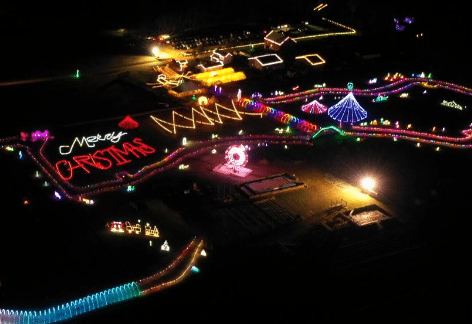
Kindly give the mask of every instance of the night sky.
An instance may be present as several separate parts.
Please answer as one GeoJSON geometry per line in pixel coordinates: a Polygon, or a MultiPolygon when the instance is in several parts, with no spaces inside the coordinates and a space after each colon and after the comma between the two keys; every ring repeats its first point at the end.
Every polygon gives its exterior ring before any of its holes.
{"type": "MultiPolygon", "coordinates": [[[[280,4],[275,1],[251,1],[247,0],[237,1],[226,0],[214,1],[193,1],[185,0],[177,2],[149,1],[138,0],[123,4],[115,1],[88,1],[71,2],[57,1],[44,1],[23,5],[18,2],[5,2],[0,5],[0,30],[26,30],[30,31],[49,30],[88,30],[124,27],[131,28],[149,24],[163,15],[176,13],[195,12],[204,15],[211,13],[212,20],[218,21],[218,17],[225,17],[225,21],[232,20],[237,20],[243,17],[262,19],[262,17],[292,14],[298,16],[309,11],[322,1],[296,1],[296,6],[288,5],[288,2],[280,4]]],[[[459,4],[464,1],[408,1],[404,0],[396,1],[350,0],[351,1],[332,0],[324,2],[330,4],[324,11],[326,16],[335,17],[345,16],[345,20],[351,20],[351,2],[356,7],[352,18],[357,21],[366,20],[376,21],[396,15],[409,15],[420,17],[426,24],[452,30],[458,30],[466,24],[470,25],[467,15],[472,7],[471,3],[465,4],[459,4]],[[365,16],[375,16],[374,20],[365,16]]]]}

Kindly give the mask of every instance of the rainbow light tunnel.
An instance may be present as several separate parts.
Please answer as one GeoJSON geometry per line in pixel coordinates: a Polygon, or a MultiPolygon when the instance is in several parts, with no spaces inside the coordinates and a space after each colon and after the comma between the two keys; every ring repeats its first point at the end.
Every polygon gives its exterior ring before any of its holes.
{"type": "Polygon", "coordinates": [[[42,310],[26,311],[8,310],[0,309],[0,324],[44,324],[62,322],[83,314],[121,302],[141,296],[141,291],[136,282],[126,284],[103,291],[54,307],[42,310]]]}

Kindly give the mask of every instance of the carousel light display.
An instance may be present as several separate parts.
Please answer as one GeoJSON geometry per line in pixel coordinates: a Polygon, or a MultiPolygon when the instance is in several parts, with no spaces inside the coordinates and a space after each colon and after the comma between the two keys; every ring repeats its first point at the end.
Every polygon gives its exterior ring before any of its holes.
{"type": "Polygon", "coordinates": [[[301,110],[304,112],[311,114],[321,114],[326,112],[328,107],[320,103],[316,100],[313,100],[313,101],[307,104],[301,106],[301,110]]]}
{"type": "Polygon", "coordinates": [[[232,145],[227,148],[225,152],[225,163],[217,165],[213,170],[219,173],[227,175],[234,175],[240,177],[245,177],[253,171],[244,167],[248,161],[248,154],[245,145],[241,144],[232,145]]]}
{"type": "MultiPolygon", "coordinates": [[[[349,94],[336,104],[328,109],[328,114],[331,118],[340,122],[347,123],[355,123],[367,118],[367,113],[360,105],[355,98],[351,90],[349,94]]],[[[352,84],[347,87],[352,89],[352,84]]]]}
{"type": "Polygon", "coordinates": [[[243,167],[247,164],[248,160],[248,155],[244,146],[245,145],[239,144],[241,145],[233,145],[228,148],[225,152],[225,160],[228,165],[233,168],[243,167]]]}

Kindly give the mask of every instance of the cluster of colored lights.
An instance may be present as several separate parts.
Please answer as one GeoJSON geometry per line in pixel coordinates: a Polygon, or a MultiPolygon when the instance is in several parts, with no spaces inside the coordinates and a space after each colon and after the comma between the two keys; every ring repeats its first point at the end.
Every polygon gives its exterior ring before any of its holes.
{"type": "Polygon", "coordinates": [[[467,129],[462,131],[463,137],[457,137],[443,136],[435,134],[423,132],[419,132],[407,130],[387,128],[351,126],[351,127],[354,132],[345,132],[347,135],[365,137],[389,137],[396,141],[399,139],[403,139],[419,143],[463,149],[468,149],[472,148],[472,144],[463,144],[463,143],[472,141],[472,129],[467,129]]]}
{"type": "MultiPolygon", "coordinates": [[[[156,292],[168,287],[176,284],[182,281],[190,272],[195,265],[196,259],[200,256],[202,256],[201,252],[203,241],[200,242],[193,252],[190,259],[187,263],[185,268],[180,275],[173,279],[166,282],[162,283],[147,285],[145,290],[144,288],[140,294],[145,295],[156,292]]],[[[143,289],[144,287],[141,285],[143,289]]]]}
{"type": "Polygon", "coordinates": [[[184,160],[197,155],[211,151],[217,147],[240,143],[259,143],[263,140],[265,143],[280,144],[285,144],[287,143],[296,145],[305,144],[311,145],[306,140],[297,137],[291,138],[287,138],[287,136],[269,135],[248,135],[242,136],[219,138],[207,141],[196,142],[190,147],[181,147],[172,152],[161,160],[147,165],[143,167],[134,173],[123,172],[112,180],[104,181],[84,186],[77,186],[62,178],[57,176],[54,165],[52,165],[43,153],[49,141],[45,141],[39,150],[38,158],[27,146],[17,145],[25,148],[26,152],[39,167],[41,171],[52,181],[63,197],[80,202],[83,202],[84,195],[94,195],[106,192],[118,190],[147,180],[156,174],[179,166],[184,160]],[[76,192],[78,194],[70,194],[68,190],[76,192]],[[64,187],[68,188],[67,191],[64,187]]]}
{"type": "Polygon", "coordinates": [[[388,96],[378,95],[380,96],[377,96],[374,100],[373,98],[373,102],[380,103],[378,102],[383,102],[388,100],[388,96]]]}
{"type": "MultiPolygon", "coordinates": [[[[29,146],[20,144],[8,145],[3,147],[24,148],[26,153],[31,156],[32,160],[37,163],[41,170],[56,186],[61,196],[71,199],[80,200],[84,194],[91,195],[118,189],[144,181],[155,174],[179,165],[183,160],[191,156],[215,149],[208,143],[189,149],[180,148],[170,154],[161,160],[143,167],[137,172],[133,174],[126,173],[123,177],[116,179],[93,184],[82,187],[77,187],[62,179],[58,179],[55,174],[54,168],[44,156],[43,151],[50,139],[45,139],[39,151],[39,156],[34,155],[29,146]],[[78,192],[78,195],[71,195],[64,189],[64,185],[69,188],[78,192]]],[[[407,84],[403,86],[423,85],[427,82],[430,85],[469,95],[472,95],[472,90],[466,87],[445,82],[419,78],[404,78],[385,86],[374,89],[362,90],[352,90],[353,93],[361,95],[371,95],[376,92],[387,93],[387,89],[403,84],[407,84]]],[[[257,105],[253,104],[252,109],[260,109],[266,113],[273,115],[284,116],[276,113],[278,111],[259,103],[257,105]]],[[[348,90],[341,88],[324,88],[315,90],[320,91],[333,91],[345,94],[348,90]]],[[[443,145],[460,148],[468,148],[470,145],[464,144],[443,142],[443,145]]],[[[280,118],[280,121],[287,123],[289,121],[302,123],[307,121],[292,120],[289,115],[284,118],[280,118]]],[[[18,140],[18,137],[10,137],[12,138],[0,140],[0,143],[10,143],[18,140]]],[[[243,98],[238,102],[243,106],[248,105],[248,99],[243,98]]],[[[247,136],[248,142],[260,140],[260,138],[247,136]]],[[[219,142],[219,138],[217,143],[212,144],[215,146],[220,145],[230,139],[225,139],[219,142]]],[[[282,140],[273,138],[268,141],[275,143],[282,140]]],[[[406,135],[396,134],[396,138],[409,137],[406,135]]],[[[241,137],[236,137],[235,143],[244,139],[241,137]]],[[[300,143],[292,143],[295,144],[306,144],[299,140],[300,143]]],[[[395,88],[393,91],[402,91],[395,88]]],[[[264,112],[258,112],[260,116],[264,112]]],[[[367,136],[371,136],[366,131],[367,136]]]]}
{"type": "Polygon", "coordinates": [[[222,84],[236,81],[245,80],[246,77],[243,71],[236,72],[233,68],[229,67],[230,68],[219,69],[221,70],[209,71],[200,73],[192,75],[192,79],[200,82],[206,86],[211,86],[217,83],[222,83],[222,84]]]}
{"type": "MultiPolygon", "coordinates": [[[[111,232],[120,233],[124,233],[125,231],[129,234],[141,234],[142,230],[141,224],[139,222],[133,225],[128,221],[124,222],[117,222],[115,221],[110,224],[109,229],[111,232]]],[[[155,237],[159,237],[159,232],[157,227],[152,228],[150,224],[148,223],[147,223],[144,228],[145,230],[144,235],[149,236],[155,237]]]]}
{"type": "MultiPolygon", "coordinates": [[[[398,77],[398,80],[386,85],[369,89],[353,89],[352,91],[355,96],[377,96],[382,95],[384,96],[402,92],[413,86],[421,86],[431,88],[442,88],[447,90],[472,96],[472,89],[459,85],[447,82],[429,79],[430,78],[420,78],[416,77],[412,78],[404,77],[402,78],[398,77]]],[[[305,100],[314,96],[325,95],[338,95],[346,94],[351,91],[346,88],[317,88],[279,96],[264,98],[264,102],[269,103],[290,103],[298,101],[305,100]]]]}
{"type": "Polygon", "coordinates": [[[406,25],[402,25],[399,23],[404,23],[409,24],[413,23],[414,19],[415,18],[405,17],[401,22],[398,18],[394,18],[395,28],[398,31],[403,31],[405,29],[406,25]]]}
{"type": "Polygon", "coordinates": [[[243,98],[237,103],[242,107],[254,112],[263,113],[270,118],[279,122],[286,124],[303,132],[313,132],[317,130],[318,126],[307,121],[299,119],[299,118],[276,109],[265,105],[257,101],[252,100],[247,98],[243,98]]]}
{"type": "Polygon", "coordinates": [[[472,140],[472,129],[467,129],[462,131],[463,137],[455,137],[439,135],[431,133],[408,130],[393,128],[370,127],[368,126],[351,126],[351,129],[357,131],[366,131],[380,133],[407,135],[411,137],[420,138],[425,138],[433,140],[439,140],[445,142],[453,142],[457,143],[464,142],[468,142],[472,140]]]}
{"type": "Polygon", "coordinates": [[[385,82],[386,81],[397,81],[398,79],[402,79],[406,77],[400,73],[397,72],[393,74],[389,73],[384,77],[385,82]]]}
{"type": "Polygon", "coordinates": [[[20,133],[20,137],[21,141],[27,141],[28,139],[34,142],[42,140],[43,141],[51,137],[51,136],[48,130],[42,131],[38,130],[34,132],[33,131],[30,135],[26,132],[22,132],[20,133]]]}

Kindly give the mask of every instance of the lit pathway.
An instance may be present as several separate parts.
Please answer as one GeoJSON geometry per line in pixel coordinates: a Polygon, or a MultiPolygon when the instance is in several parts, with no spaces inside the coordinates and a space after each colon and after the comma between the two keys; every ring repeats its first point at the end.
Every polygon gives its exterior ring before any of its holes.
{"type": "Polygon", "coordinates": [[[287,103],[299,101],[320,95],[344,95],[350,92],[357,96],[383,96],[405,91],[407,89],[414,86],[420,86],[428,88],[442,88],[447,90],[472,96],[472,89],[467,87],[452,83],[426,78],[410,78],[404,77],[404,78],[386,85],[374,88],[366,89],[356,89],[350,90],[346,88],[337,88],[321,87],[304,91],[297,92],[289,94],[271,97],[263,98],[262,101],[268,104],[287,103]]]}
{"type": "Polygon", "coordinates": [[[83,314],[121,302],[150,294],[179,283],[187,277],[201,255],[203,245],[203,241],[199,241],[195,238],[190,243],[170,265],[161,271],[137,282],[132,282],[87,296],[79,299],[46,309],[37,311],[21,310],[10,310],[0,309],[0,324],[27,324],[31,323],[44,324],[60,322],[70,320],[83,314]]]}

